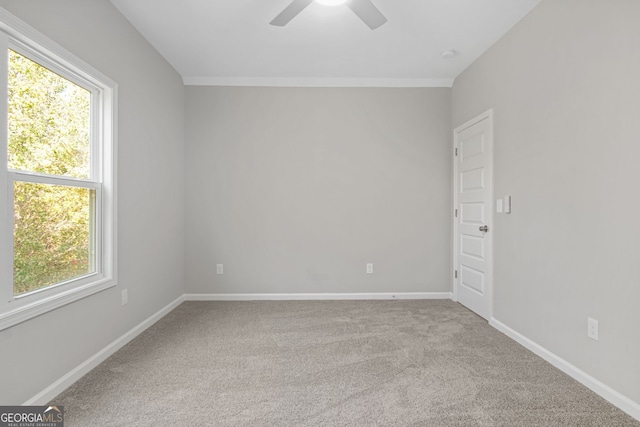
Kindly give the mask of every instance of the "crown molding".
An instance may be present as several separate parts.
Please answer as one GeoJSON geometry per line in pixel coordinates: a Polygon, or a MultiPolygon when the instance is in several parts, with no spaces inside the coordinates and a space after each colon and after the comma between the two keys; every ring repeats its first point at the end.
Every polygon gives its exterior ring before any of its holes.
{"type": "Polygon", "coordinates": [[[454,79],[411,79],[371,78],[290,78],[264,77],[225,77],[185,76],[183,79],[184,84],[188,86],[233,86],[256,87],[339,87],[362,88],[368,87],[373,88],[448,88],[452,87],[454,79]]]}

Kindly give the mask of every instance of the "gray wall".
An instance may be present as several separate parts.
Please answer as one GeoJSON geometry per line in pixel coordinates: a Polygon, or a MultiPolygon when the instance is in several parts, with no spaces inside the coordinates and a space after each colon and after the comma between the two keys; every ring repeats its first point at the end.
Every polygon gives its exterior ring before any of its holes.
{"type": "Polygon", "coordinates": [[[186,178],[186,292],[193,293],[450,292],[450,89],[371,89],[187,87],[186,178]],[[375,263],[375,275],[365,275],[365,263],[375,263]],[[215,263],[224,263],[225,275],[215,275],[215,263]]]}
{"type": "Polygon", "coordinates": [[[0,404],[20,404],[46,387],[143,320],[183,294],[183,147],[184,88],[179,76],[163,59],[106,0],[1,0],[0,5],[119,83],[119,145],[118,166],[119,286],[113,288],[0,332],[0,404]],[[125,288],[129,290],[129,305],[122,307],[120,303],[120,291],[125,288]]]}
{"type": "Polygon", "coordinates": [[[491,107],[495,108],[495,195],[511,194],[513,198],[513,215],[495,215],[495,317],[502,322],[637,402],[640,402],[640,308],[640,220],[639,166],[640,146],[637,127],[640,117],[640,32],[638,28],[640,2],[633,0],[546,0],[455,81],[452,97],[453,125],[458,125],[491,107]],[[596,342],[586,337],[588,315],[600,321],[600,340],[596,342]]]}

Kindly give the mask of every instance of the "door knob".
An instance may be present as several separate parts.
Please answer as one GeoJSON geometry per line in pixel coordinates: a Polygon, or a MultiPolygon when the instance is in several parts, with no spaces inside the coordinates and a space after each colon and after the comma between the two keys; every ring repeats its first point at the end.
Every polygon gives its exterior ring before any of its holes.
{"type": "Polygon", "coordinates": [[[479,229],[481,232],[488,232],[489,230],[489,229],[487,225],[483,225],[485,226],[480,226],[479,229]]]}

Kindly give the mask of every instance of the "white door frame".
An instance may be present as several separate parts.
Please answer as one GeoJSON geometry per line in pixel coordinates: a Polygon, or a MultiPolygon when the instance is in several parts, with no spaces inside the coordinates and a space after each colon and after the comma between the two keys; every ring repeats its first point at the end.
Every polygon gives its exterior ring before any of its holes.
{"type": "MultiPolygon", "coordinates": [[[[452,261],[452,299],[457,302],[458,300],[458,285],[460,274],[456,278],[456,271],[458,264],[458,249],[459,244],[458,233],[458,219],[455,213],[459,211],[458,192],[459,180],[457,156],[458,142],[457,134],[461,131],[483,120],[488,119],[490,134],[489,162],[487,169],[490,182],[489,189],[490,204],[488,213],[487,224],[491,233],[494,233],[493,220],[494,191],[493,188],[493,160],[494,130],[493,109],[490,109],[459,126],[453,130],[452,141],[453,147],[452,154],[453,188],[452,225],[453,234],[452,237],[453,243],[452,248],[453,252],[452,261]]],[[[489,320],[493,318],[493,306],[494,248],[493,241],[493,234],[489,244],[489,250],[491,254],[488,269],[490,279],[487,284],[487,293],[489,297],[489,320]]]]}

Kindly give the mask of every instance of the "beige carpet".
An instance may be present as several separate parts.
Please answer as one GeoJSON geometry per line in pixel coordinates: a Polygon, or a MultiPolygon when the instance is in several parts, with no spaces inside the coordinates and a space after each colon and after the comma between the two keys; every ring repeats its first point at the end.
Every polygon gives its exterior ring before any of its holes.
{"type": "Polygon", "coordinates": [[[636,421],[488,325],[485,321],[452,301],[212,302],[190,302],[184,303],[52,401],[65,406],[67,426],[553,426],[640,426],[636,421]]]}

